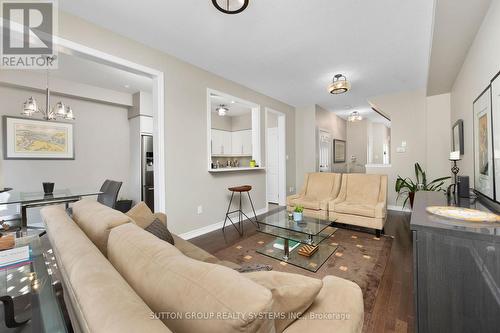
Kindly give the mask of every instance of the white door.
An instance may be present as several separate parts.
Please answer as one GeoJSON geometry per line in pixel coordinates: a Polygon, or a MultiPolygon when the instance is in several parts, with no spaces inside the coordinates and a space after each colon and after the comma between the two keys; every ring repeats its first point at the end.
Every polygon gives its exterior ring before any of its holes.
{"type": "Polygon", "coordinates": [[[268,142],[267,151],[267,192],[268,190],[267,197],[269,202],[279,204],[279,143],[278,128],[268,128],[267,131],[268,142]]]}
{"type": "Polygon", "coordinates": [[[332,172],[332,149],[333,151],[332,141],[330,133],[323,131],[319,131],[319,172],[332,172]]]}

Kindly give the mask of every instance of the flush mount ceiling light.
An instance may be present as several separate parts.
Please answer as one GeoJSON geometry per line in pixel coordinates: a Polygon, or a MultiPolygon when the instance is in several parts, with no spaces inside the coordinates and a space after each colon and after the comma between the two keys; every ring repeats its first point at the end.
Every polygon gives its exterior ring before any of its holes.
{"type": "Polygon", "coordinates": [[[358,111],[353,111],[348,117],[348,121],[351,122],[361,121],[363,118],[359,113],[358,111]]]}
{"type": "Polygon", "coordinates": [[[222,104],[220,105],[218,105],[220,106],[216,108],[216,112],[217,112],[219,116],[224,116],[229,112],[229,108],[226,105],[222,104]]]}
{"type": "Polygon", "coordinates": [[[344,75],[340,74],[336,74],[333,79],[333,82],[329,85],[328,89],[331,94],[342,94],[347,92],[351,89],[351,85],[350,83],[344,75]]]}
{"type": "Polygon", "coordinates": [[[249,0],[212,0],[213,5],[220,11],[226,14],[236,14],[240,13],[245,10],[248,6],[249,2],[249,0]]]}

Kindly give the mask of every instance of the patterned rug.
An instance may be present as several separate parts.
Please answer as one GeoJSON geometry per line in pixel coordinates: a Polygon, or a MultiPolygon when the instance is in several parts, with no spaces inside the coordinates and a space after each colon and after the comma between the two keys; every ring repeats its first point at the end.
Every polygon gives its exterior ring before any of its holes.
{"type": "Polygon", "coordinates": [[[271,265],[275,271],[294,273],[321,279],[325,276],[332,275],[352,281],[358,284],[363,291],[365,314],[364,323],[368,323],[372,312],[379,285],[389,257],[393,239],[389,235],[377,238],[372,234],[343,229],[339,229],[332,237],[324,241],[338,246],[336,251],[319,270],[315,273],[273,259],[256,252],[256,250],[274,239],[272,236],[258,233],[216,253],[217,258],[234,262],[241,265],[256,264],[264,264],[271,265]]]}

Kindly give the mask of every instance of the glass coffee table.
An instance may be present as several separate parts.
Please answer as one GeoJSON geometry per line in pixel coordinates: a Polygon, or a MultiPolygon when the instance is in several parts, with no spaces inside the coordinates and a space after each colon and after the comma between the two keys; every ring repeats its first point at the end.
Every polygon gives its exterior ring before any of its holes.
{"type": "Polygon", "coordinates": [[[330,226],[331,222],[319,219],[304,216],[302,222],[296,222],[290,219],[287,211],[283,210],[260,219],[258,232],[278,237],[274,240],[256,251],[267,256],[310,271],[315,272],[320,268],[338,248],[327,241],[338,229],[330,226]],[[304,245],[309,245],[318,246],[316,252],[309,257],[299,254],[298,251],[304,245]]]}
{"type": "Polygon", "coordinates": [[[16,332],[68,332],[63,314],[55,291],[52,283],[51,274],[51,269],[47,267],[40,238],[37,233],[28,232],[23,234],[21,238],[16,238],[16,242],[15,247],[29,246],[30,256],[30,261],[13,266],[0,268],[0,299],[3,304],[4,325],[16,332]],[[22,313],[22,320],[17,320],[14,311],[14,303],[18,300],[25,299],[28,298],[25,302],[29,305],[30,310],[22,313]]]}

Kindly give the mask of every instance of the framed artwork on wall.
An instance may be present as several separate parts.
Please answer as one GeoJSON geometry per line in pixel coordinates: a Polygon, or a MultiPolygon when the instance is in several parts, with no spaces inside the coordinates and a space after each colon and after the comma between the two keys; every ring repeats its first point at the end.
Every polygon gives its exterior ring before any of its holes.
{"type": "Polygon", "coordinates": [[[494,172],[495,192],[495,201],[500,202],[500,73],[498,73],[493,79],[491,83],[491,95],[492,123],[493,145],[493,168],[494,172]]]}
{"type": "Polygon", "coordinates": [[[345,163],[346,161],[346,142],[347,141],[334,139],[333,146],[334,144],[334,163],[345,163]]]}
{"type": "Polygon", "coordinates": [[[53,159],[70,160],[75,158],[74,145],[74,129],[73,124],[61,122],[38,120],[23,118],[3,116],[3,129],[4,159],[23,159],[40,160],[53,159]]]}
{"type": "Polygon", "coordinates": [[[493,163],[492,128],[491,105],[491,90],[489,86],[474,102],[473,107],[474,133],[474,188],[483,195],[494,200],[494,184],[493,163]]]}
{"type": "Polygon", "coordinates": [[[463,124],[463,119],[462,121],[461,119],[456,121],[452,128],[452,151],[460,151],[460,155],[464,155],[464,145],[463,124]]]}

